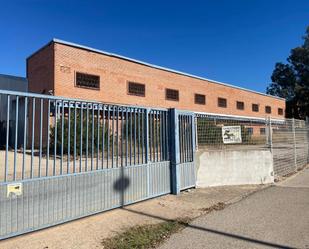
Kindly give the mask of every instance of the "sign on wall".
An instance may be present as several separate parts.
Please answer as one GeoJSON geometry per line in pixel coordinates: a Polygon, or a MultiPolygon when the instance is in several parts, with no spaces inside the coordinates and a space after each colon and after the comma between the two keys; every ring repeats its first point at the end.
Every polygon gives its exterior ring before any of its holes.
{"type": "Polygon", "coordinates": [[[241,126],[223,126],[222,129],[222,133],[223,143],[225,144],[242,143],[241,130],[241,126]]]}

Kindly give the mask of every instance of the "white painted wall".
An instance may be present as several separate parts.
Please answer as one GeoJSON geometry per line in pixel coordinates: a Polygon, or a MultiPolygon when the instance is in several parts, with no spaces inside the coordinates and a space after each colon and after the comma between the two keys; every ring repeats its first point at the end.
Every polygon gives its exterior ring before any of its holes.
{"type": "Polygon", "coordinates": [[[271,152],[267,150],[243,150],[231,151],[225,150],[227,151],[198,151],[196,156],[197,178],[197,187],[221,186],[226,185],[262,184],[270,183],[274,182],[273,165],[271,152]]]}

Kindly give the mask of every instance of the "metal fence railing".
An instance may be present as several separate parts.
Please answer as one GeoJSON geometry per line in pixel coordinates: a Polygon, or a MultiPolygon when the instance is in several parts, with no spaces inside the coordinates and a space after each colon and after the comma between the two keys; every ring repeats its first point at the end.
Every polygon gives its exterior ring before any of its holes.
{"type": "Polygon", "coordinates": [[[175,109],[150,108],[120,105],[45,95],[0,90],[0,225],[0,240],[6,238],[58,224],[96,213],[134,203],[143,200],[170,193],[177,194],[182,190],[195,186],[196,174],[193,154],[194,150],[194,114],[190,112],[182,113],[175,109]]]}
{"type": "Polygon", "coordinates": [[[0,169],[0,182],[7,182],[20,180],[85,172],[102,169],[145,164],[147,161],[158,162],[169,160],[169,147],[168,111],[164,109],[150,109],[109,104],[50,96],[4,91],[0,93],[1,102],[6,104],[0,114],[0,158],[3,158],[0,169]]]}
{"type": "Polygon", "coordinates": [[[250,149],[255,150],[268,150],[272,152],[274,171],[276,175],[281,176],[294,172],[303,167],[309,163],[309,124],[302,120],[290,119],[278,120],[274,120],[267,118],[263,119],[259,119],[208,115],[207,114],[196,114],[196,141],[197,145],[200,150],[246,150],[250,149]]]}
{"type": "Polygon", "coordinates": [[[194,149],[193,142],[194,140],[192,130],[192,123],[194,123],[194,117],[191,115],[181,114],[180,113],[178,123],[179,121],[179,134],[182,134],[179,136],[180,158],[180,163],[193,162],[194,158],[194,149]]]}
{"type": "Polygon", "coordinates": [[[277,175],[286,175],[299,169],[305,166],[309,161],[309,125],[303,120],[290,119],[286,119],[283,123],[279,124],[275,124],[271,121],[271,148],[273,156],[274,170],[277,175]]]}
{"type": "Polygon", "coordinates": [[[153,162],[165,161],[169,160],[169,130],[168,113],[167,111],[157,110],[151,110],[148,115],[150,116],[148,117],[149,123],[149,134],[148,132],[149,140],[149,160],[153,162]]]}
{"type": "Polygon", "coordinates": [[[196,115],[197,144],[199,149],[218,150],[229,150],[264,149],[269,147],[267,135],[268,131],[267,126],[267,119],[245,119],[229,117],[208,115],[200,114],[196,115]]]}

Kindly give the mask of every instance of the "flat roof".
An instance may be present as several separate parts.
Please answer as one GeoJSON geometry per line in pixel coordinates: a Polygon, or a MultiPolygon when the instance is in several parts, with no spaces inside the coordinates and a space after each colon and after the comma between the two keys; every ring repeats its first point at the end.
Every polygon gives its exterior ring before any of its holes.
{"type": "Polygon", "coordinates": [[[146,66],[157,69],[177,74],[197,79],[217,84],[237,89],[242,90],[261,95],[265,96],[282,100],[286,100],[285,99],[280,97],[271,95],[264,93],[252,90],[222,82],[195,75],[172,69],[152,64],[124,56],[112,53],[82,45],[62,40],[54,38],[44,46],[29,56],[27,59],[31,57],[38,52],[44,48],[52,43],[57,43],[77,48],[86,50],[105,55],[125,60],[146,66]]]}
{"type": "Polygon", "coordinates": [[[0,78],[6,78],[11,79],[18,80],[22,81],[27,82],[27,78],[26,77],[11,75],[5,74],[1,74],[0,72],[0,78]]]}

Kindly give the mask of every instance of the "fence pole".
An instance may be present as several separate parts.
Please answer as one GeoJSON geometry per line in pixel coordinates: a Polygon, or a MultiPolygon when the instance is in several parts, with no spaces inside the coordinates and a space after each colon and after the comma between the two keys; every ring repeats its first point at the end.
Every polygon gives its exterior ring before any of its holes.
{"type": "Polygon", "coordinates": [[[308,146],[307,155],[307,163],[309,163],[309,116],[306,117],[306,122],[307,136],[307,148],[308,146]]]}
{"type": "Polygon", "coordinates": [[[265,121],[266,121],[267,129],[267,134],[268,132],[267,137],[268,141],[267,141],[271,154],[273,151],[273,147],[272,134],[273,136],[272,132],[272,128],[271,119],[269,116],[265,121]]]}
{"type": "Polygon", "coordinates": [[[293,142],[294,158],[294,163],[295,171],[297,171],[297,156],[296,145],[296,141],[295,126],[295,120],[293,117],[292,122],[292,126],[293,138],[293,142]]]}
{"type": "Polygon", "coordinates": [[[195,153],[198,149],[197,132],[197,118],[195,114],[193,114],[192,117],[192,138],[191,136],[192,140],[192,158],[191,158],[194,163],[195,168],[194,173],[195,173],[194,178],[195,187],[196,187],[197,173],[195,161],[195,153]]]}
{"type": "Polygon", "coordinates": [[[193,124],[194,128],[193,133],[194,135],[192,136],[194,139],[195,150],[198,151],[199,147],[198,149],[198,134],[197,127],[198,129],[197,122],[197,116],[195,115],[193,115],[193,124]]]}
{"type": "Polygon", "coordinates": [[[172,189],[172,194],[176,195],[180,193],[180,175],[179,168],[180,160],[179,139],[179,130],[178,113],[176,109],[171,109],[169,110],[170,116],[170,137],[171,163],[171,175],[172,183],[171,181],[172,189]]]}

